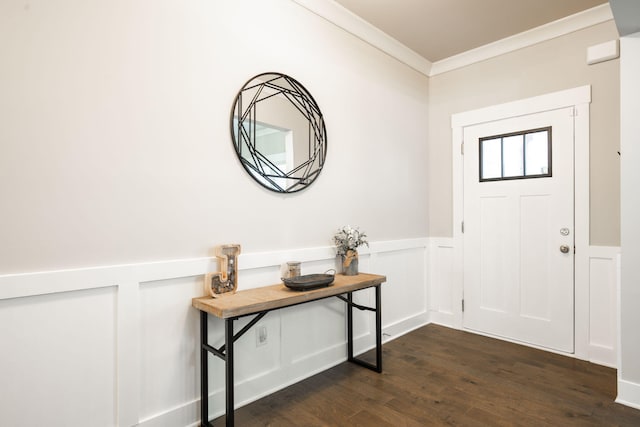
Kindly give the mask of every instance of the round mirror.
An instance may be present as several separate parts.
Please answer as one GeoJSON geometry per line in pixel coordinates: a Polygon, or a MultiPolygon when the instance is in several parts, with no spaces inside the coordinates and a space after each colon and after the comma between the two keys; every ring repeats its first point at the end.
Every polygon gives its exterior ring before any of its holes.
{"type": "Polygon", "coordinates": [[[325,160],[327,144],[325,126],[321,111],[310,93],[296,80],[286,75],[278,73],[265,73],[254,77],[245,84],[236,97],[231,117],[231,131],[235,150],[242,165],[257,182],[269,190],[282,193],[292,193],[305,189],[316,179],[322,169],[325,160]]]}

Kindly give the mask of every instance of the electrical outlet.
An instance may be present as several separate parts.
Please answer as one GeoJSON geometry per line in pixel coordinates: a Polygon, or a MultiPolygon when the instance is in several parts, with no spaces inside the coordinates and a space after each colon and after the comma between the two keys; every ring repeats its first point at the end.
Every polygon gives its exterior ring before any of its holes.
{"type": "Polygon", "coordinates": [[[268,336],[267,331],[267,327],[265,326],[258,326],[256,329],[256,347],[261,346],[267,344],[267,340],[268,336]]]}

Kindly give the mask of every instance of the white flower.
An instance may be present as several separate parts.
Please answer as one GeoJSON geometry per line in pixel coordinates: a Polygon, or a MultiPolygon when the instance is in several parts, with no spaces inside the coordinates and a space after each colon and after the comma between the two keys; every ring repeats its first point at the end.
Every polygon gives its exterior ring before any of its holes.
{"type": "Polygon", "coordinates": [[[361,245],[368,245],[366,238],[367,237],[365,233],[359,231],[358,227],[351,227],[349,224],[340,228],[333,237],[333,240],[336,246],[338,256],[339,255],[343,255],[347,253],[347,251],[351,250],[355,251],[361,245]]]}

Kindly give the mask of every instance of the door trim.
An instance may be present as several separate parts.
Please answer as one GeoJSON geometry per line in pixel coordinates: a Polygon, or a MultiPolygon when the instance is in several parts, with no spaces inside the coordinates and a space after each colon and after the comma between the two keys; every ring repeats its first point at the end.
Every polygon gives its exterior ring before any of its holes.
{"type": "MultiPolygon", "coordinates": [[[[589,332],[589,245],[590,240],[589,169],[589,111],[591,99],[591,86],[587,85],[543,95],[451,115],[452,139],[453,239],[454,243],[453,264],[453,288],[454,300],[463,301],[463,237],[462,232],[463,210],[463,161],[461,146],[464,139],[463,132],[464,127],[494,121],[574,106],[574,189],[575,241],[574,330],[574,357],[588,360],[589,332]]],[[[463,329],[461,304],[455,307],[454,320],[454,328],[463,329]]]]}

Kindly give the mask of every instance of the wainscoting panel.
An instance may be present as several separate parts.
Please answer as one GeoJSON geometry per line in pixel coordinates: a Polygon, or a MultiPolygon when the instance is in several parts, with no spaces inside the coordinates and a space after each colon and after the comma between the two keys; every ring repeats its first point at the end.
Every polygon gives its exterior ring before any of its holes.
{"type": "MultiPolygon", "coordinates": [[[[33,425],[33,420],[46,420],[48,426],[86,426],[89,419],[92,426],[196,426],[199,422],[199,312],[191,307],[191,298],[203,295],[203,274],[217,270],[216,258],[193,259],[0,276],[0,341],[4,349],[0,354],[0,384],[2,423],[13,426],[33,425]]],[[[265,326],[268,342],[257,345],[255,327],[236,342],[236,404],[243,405],[346,360],[345,304],[337,299],[330,299],[268,313],[256,326],[265,326]]],[[[394,338],[427,323],[427,255],[428,239],[375,242],[360,252],[360,270],[386,275],[389,281],[383,285],[383,329],[385,339],[394,338]]],[[[280,264],[293,259],[302,261],[303,274],[321,272],[337,267],[333,247],[321,247],[239,255],[239,290],[279,283],[281,275],[280,264]]],[[[223,362],[210,355],[210,417],[224,413],[224,387],[223,362]]],[[[354,310],[356,353],[375,346],[373,313],[354,310]]],[[[223,343],[223,321],[209,316],[209,342],[216,347],[223,343]]],[[[374,290],[366,290],[355,295],[357,303],[374,305],[374,290]]],[[[243,318],[236,322],[236,331],[251,319],[243,318]]]]}
{"type": "Polygon", "coordinates": [[[53,427],[78,426],[87,425],[88,420],[99,420],[99,425],[115,425],[117,412],[116,395],[116,332],[115,317],[117,296],[115,287],[101,288],[0,300],[0,341],[2,348],[0,355],[0,424],[7,426],[24,426],[42,423],[53,427]]]}
{"type": "Polygon", "coordinates": [[[429,255],[430,262],[429,269],[429,287],[430,302],[429,306],[430,320],[435,323],[451,327],[455,327],[455,317],[460,315],[461,297],[456,297],[458,294],[455,288],[453,279],[454,275],[454,240],[451,238],[430,238],[429,255]]]}
{"type": "Polygon", "coordinates": [[[618,259],[620,252],[620,247],[596,247],[590,247],[589,268],[589,360],[596,363],[612,367],[617,367],[617,353],[618,309],[617,305],[618,259]]]}
{"type": "Polygon", "coordinates": [[[202,295],[202,278],[192,277],[140,283],[140,322],[139,326],[140,366],[140,418],[145,419],[166,411],[167,407],[175,407],[199,397],[199,383],[197,370],[199,358],[198,348],[199,342],[199,317],[197,311],[191,308],[191,298],[202,295]]]}
{"type": "MultiPolygon", "coordinates": [[[[401,324],[409,319],[423,316],[426,312],[426,286],[415,286],[419,283],[426,283],[425,270],[425,252],[406,249],[407,250],[396,251],[376,254],[375,259],[371,261],[376,265],[376,270],[387,271],[388,286],[382,286],[383,314],[383,321],[385,325],[392,325],[401,324]]],[[[373,290],[370,290],[371,298],[370,304],[373,304],[373,290]]],[[[372,313],[369,317],[373,323],[374,318],[372,313]]],[[[372,341],[371,346],[376,343],[372,341]]]]}

